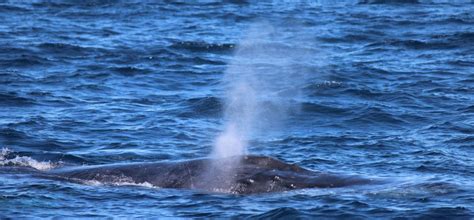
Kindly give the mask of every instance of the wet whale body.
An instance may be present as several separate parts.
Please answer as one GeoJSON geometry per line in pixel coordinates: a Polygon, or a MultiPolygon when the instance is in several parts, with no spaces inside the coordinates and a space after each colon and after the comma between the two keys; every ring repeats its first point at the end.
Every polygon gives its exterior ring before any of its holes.
{"type": "Polygon", "coordinates": [[[122,183],[145,184],[163,188],[192,189],[201,191],[222,193],[243,194],[278,192],[306,188],[326,188],[341,187],[371,183],[371,180],[353,176],[344,176],[313,171],[269,157],[261,156],[240,156],[231,158],[215,159],[199,159],[179,162],[165,163],[143,163],[70,168],[64,168],[51,171],[47,174],[70,181],[88,183],[92,182],[104,184],[118,184],[122,183]]]}

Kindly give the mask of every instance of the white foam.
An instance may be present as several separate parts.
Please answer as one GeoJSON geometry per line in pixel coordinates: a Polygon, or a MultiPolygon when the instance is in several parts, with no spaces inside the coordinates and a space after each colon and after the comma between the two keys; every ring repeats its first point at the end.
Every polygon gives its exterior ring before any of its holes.
{"type": "Polygon", "coordinates": [[[12,152],[11,150],[7,148],[3,148],[1,151],[0,156],[0,166],[24,166],[33,168],[42,171],[49,170],[54,168],[58,165],[49,161],[48,162],[44,162],[38,161],[27,156],[18,156],[18,155],[11,159],[7,159],[7,156],[12,152]]]}
{"type": "Polygon", "coordinates": [[[82,181],[84,184],[94,186],[110,185],[115,186],[136,186],[150,188],[160,188],[156,186],[155,186],[148,182],[146,182],[138,183],[126,180],[124,181],[120,180],[116,182],[103,182],[96,180],[85,180],[87,181],[82,181]]]}

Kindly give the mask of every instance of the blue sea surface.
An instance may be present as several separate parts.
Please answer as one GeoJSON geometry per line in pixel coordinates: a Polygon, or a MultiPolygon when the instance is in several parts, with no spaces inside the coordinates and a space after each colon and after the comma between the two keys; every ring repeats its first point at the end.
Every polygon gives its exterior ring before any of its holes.
{"type": "MultiPolygon", "coordinates": [[[[84,1],[66,0],[62,1],[0,1],[0,218],[87,217],[167,217],[308,218],[446,218],[474,219],[474,1],[404,1],[400,0],[334,1],[246,1],[242,0],[216,1],[84,1]],[[297,88],[297,96],[285,96],[291,108],[275,118],[256,118],[272,125],[251,134],[247,153],[269,156],[313,170],[383,179],[385,184],[325,189],[303,189],[286,192],[245,195],[216,194],[189,190],[163,189],[138,185],[95,185],[40,178],[29,173],[15,172],[13,167],[32,167],[42,172],[60,167],[140,162],[178,161],[206,157],[211,153],[216,138],[222,131],[226,123],[224,115],[227,90],[223,80],[229,67],[236,60],[236,49],[245,41],[259,40],[262,72],[303,76],[296,81],[275,80],[266,82],[278,95],[297,88]],[[262,23],[272,29],[272,40],[252,39],[249,30],[262,23]],[[288,57],[289,62],[284,64],[265,59],[268,54],[288,57]]],[[[274,106],[271,99],[265,109],[275,113],[274,106]]],[[[264,98],[268,90],[256,90],[264,98]]]]}

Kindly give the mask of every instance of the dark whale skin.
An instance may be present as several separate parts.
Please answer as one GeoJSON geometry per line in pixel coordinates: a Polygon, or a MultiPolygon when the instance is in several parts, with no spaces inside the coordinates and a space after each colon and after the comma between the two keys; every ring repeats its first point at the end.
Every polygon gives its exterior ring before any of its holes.
{"type": "Polygon", "coordinates": [[[246,194],[278,192],[307,188],[326,188],[341,187],[371,183],[373,180],[366,179],[355,176],[344,176],[313,171],[269,157],[248,155],[249,156],[239,156],[220,159],[198,159],[179,162],[159,163],[139,163],[83,167],[75,168],[64,168],[48,172],[53,176],[71,181],[80,182],[94,181],[104,184],[130,183],[141,184],[145,183],[162,188],[191,189],[208,192],[240,194],[246,194]]]}

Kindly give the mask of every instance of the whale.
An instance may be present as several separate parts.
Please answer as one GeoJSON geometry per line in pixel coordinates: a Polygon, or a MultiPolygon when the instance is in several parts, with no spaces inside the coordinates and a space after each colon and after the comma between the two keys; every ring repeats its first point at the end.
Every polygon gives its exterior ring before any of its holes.
{"type": "Polygon", "coordinates": [[[161,188],[186,189],[212,193],[249,194],[280,192],[309,188],[331,188],[370,184],[375,182],[375,180],[352,175],[344,175],[314,171],[267,156],[247,155],[216,159],[205,158],[174,162],[158,162],[136,163],[72,167],[59,168],[43,173],[50,178],[62,179],[73,182],[86,183],[95,183],[115,185],[123,183],[124,185],[131,184],[146,185],[161,188]]]}

